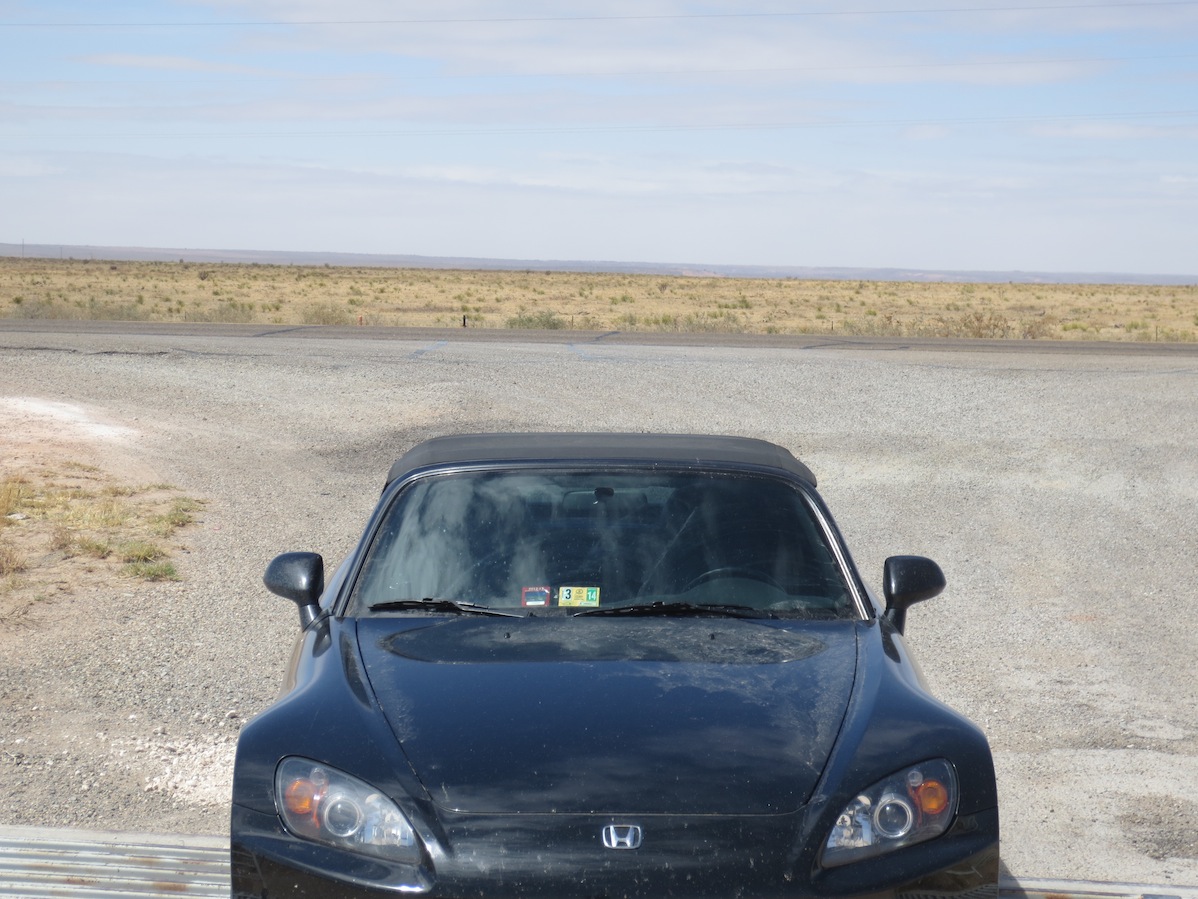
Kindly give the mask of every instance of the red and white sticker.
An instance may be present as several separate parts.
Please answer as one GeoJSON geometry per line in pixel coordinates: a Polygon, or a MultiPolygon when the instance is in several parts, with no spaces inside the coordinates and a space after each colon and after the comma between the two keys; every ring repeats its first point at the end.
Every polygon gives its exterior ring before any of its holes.
{"type": "Polygon", "coordinates": [[[550,605],[550,600],[552,593],[551,588],[547,586],[531,586],[522,588],[521,599],[522,606],[527,607],[546,607],[550,605]]]}

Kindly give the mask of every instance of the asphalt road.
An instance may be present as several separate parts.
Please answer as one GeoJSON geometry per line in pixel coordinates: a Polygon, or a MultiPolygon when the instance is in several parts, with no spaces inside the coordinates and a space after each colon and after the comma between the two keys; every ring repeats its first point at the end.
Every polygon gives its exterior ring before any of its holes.
{"type": "Polygon", "coordinates": [[[911,613],[908,634],[936,693],[985,727],[999,763],[1006,865],[1016,876],[1198,885],[1198,668],[1191,626],[1198,566],[1198,347],[736,337],[719,341],[660,335],[529,333],[0,322],[0,398],[31,397],[76,408],[88,421],[124,426],[128,434],[94,438],[94,459],[105,464],[118,457],[209,502],[176,584],[75,598],[61,609],[69,630],[29,628],[0,646],[0,776],[10,800],[0,809],[0,823],[220,834],[225,828],[228,763],[238,724],[272,699],[296,623],[294,608],[260,588],[261,571],[277,551],[315,548],[335,564],[353,543],[393,458],[423,437],[445,432],[542,429],[729,432],[764,437],[788,446],[811,466],[866,578],[877,584],[885,555],[916,552],[937,558],[949,578],[948,592],[911,613]]]}

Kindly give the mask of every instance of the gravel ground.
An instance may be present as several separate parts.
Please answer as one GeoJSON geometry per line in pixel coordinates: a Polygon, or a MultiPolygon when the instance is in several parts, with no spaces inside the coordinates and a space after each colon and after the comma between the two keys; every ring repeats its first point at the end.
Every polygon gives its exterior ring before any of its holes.
{"type": "Polygon", "coordinates": [[[18,436],[39,428],[46,445],[119,473],[152,474],[209,503],[179,565],[183,582],[141,586],[119,581],[103,592],[59,598],[30,622],[0,634],[0,823],[207,834],[225,832],[232,751],[240,724],[272,700],[297,624],[294,607],[260,587],[263,567],[279,550],[316,549],[335,565],[355,540],[393,458],[426,435],[476,430],[599,429],[725,432],[762,436],[790,447],[812,467],[866,578],[877,584],[885,555],[917,552],[938,559],[950,580],[947,594],[912,611],[907,632],[935,692],[984,726],[995,748],[1003,807],[1005,865],[1016,876],[1198,885],[1198,667],[1191,625],[1198,572],[1198,353],[913,350],[883,343],[820,349],[627,345],[615,342],[329,339],[297,334],[183,336],[170,330],[134,336],[6,329],[0,324],[0,398],[37,400],[0,407],[0,432],[18,436]]]}

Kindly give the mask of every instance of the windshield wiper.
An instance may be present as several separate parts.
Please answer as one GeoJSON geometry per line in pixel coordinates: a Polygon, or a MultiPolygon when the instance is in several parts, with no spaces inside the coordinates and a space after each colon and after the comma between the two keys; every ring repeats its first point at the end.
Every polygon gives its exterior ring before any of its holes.
{"type": "Polygon", "coordinates": [[[422,610],[446,613],[484,615],[504,617],[525,617],[519,613],[499,610],[484,605],[441,598],[425,597],[426,598],[383,601],[369,605],[369,611],[387,611],[422,610]]]}
{"type": "Polygon", "coordinates": [[[587,609],[575,613],[575,617],[592,615],[609,616],[665,616],[698,617],[770,618],[776,617],[771,612],[743,605],[695,603],[678,601],[672,602],[658,600],[648,603],[587,609]]]}

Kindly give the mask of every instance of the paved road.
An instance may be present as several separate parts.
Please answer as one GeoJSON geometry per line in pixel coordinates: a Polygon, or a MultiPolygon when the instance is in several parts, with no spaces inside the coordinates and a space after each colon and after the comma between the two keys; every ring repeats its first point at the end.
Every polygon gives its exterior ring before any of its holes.
{"type": "Polygon", "coordinates": [[[735,347],[763,349],[918,351],[1048,355],[1153,356],[1198,357],[1198,343],[1109,342],[1069,340],[1021,341],[983,339],[821,335],[690,333],[639,331],[596,331],[429,328],[281,325],[32,320],[0,320],[0,332],[32,334],[115,336],[119,337],[278,338],[320,340],[351,340],[422,342],[444,341],[512,344],[605,345],[678,347],[735,347]]]}
{"type": "Polygon", "coordinates": [[[222,833],[227,766],[237,722],[270,701],[294,626],[294,608],[263,593],[259,574],[275,551],[312,548],[336,560],[353,542],[391,460],[412,443],[434,433],[503,429],[613,429],[743,433],[779,441],[811,464],[866,577],[876,582],[886,554],[923,552],[942,562],[950,591],[911,614],[910,637],[936,692],[988,730],[999,762],[1006,865],[1015,876],[1198,885],[1198,692],[1191,622],[1198,571],[1198,347],[734,338],[715,346],[691,338],[650,336],[144,326],[0,322],[0,397],[34,397],[70,405],[137,435],[96,457],[122,453],[210,504],[182,567],[187,581],[126,595],[123,586],[70,607],[75,633],[49,646],[31,631],[0,660],[0,734],[23,735],[16,765],[10,735],[0,747],[0,776],[14,798],[0,813],[0,823],[222,833]]]}

